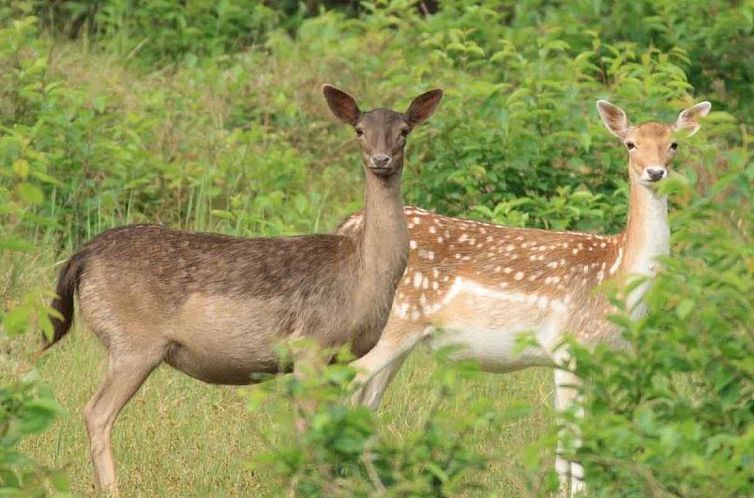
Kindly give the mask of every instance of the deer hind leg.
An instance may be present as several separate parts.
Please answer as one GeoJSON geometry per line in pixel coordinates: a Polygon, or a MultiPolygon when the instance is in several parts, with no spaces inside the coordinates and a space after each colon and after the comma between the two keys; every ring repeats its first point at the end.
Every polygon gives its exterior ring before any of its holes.
{"type": "MultiPolygon", "coordinates": [[[[584,474],[582,466],[576,462],[570,461],[564,457],[565,448],[563,443],[561,434],[559,438],[555,466],[558,474],[560,486],[559,495],[563,497],[571,497],[576,496],[585,490],[583,478],[584,474]]],[[[577,399],[578,393],[578,388],[580,381],[577,376],[567,369],[567,362],[559,362],[554,374],[555,384],[555,407],[557,412],[561,413],[569,409],[577,399]]],[[[579,445],[578,439],[575,445],[579,445]]]]}
{"type": "Polygon", "coordinates": [[[111,446],[111,431],[118,414],[162,360],[164,355],[164,350],[138,351],[126,353],[111,351],[108,358],[106,378],[99,390],[91,399],[84,409],[84,413],[90,444],[90,452],[95,474],[96,483],[98,488],[117,496],[116,476],[111,446]]]}
{"type": "Polygon", "coordinates": [[[356,403],[366,405],[372,409],[376,410],[386,389],[410,352],[414,347],[424,336],[426,325],[412,324],[415,326],[405,326],[406,322],[391,316],[384,332],[377,344],[364,356],[350,364],[358,371],[353,383],[357,388],[352,399],[356,403]]]}

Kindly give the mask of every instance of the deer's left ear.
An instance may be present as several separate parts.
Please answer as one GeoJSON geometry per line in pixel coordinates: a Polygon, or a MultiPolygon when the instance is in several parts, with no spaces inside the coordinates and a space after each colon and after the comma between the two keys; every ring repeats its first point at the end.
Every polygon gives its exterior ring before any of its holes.
{"type": "Polygon", "coordinates": [[[711,108],[710,102],[705,101],[688,108],[681,112],[678,117],[675,125],[676,129],[680,129],[685,130],[688,134],[690,136],[697,132],[700,127],[698,120],[708,115],[711,108]]]}
{"type": "Polygon", "coordinates": [[[424,122],[435,112],[443,96],[443,91],[440,89],[433,89],[418,96],[412,101],[406,113],[409,124],[412,128],[424,122]]]}

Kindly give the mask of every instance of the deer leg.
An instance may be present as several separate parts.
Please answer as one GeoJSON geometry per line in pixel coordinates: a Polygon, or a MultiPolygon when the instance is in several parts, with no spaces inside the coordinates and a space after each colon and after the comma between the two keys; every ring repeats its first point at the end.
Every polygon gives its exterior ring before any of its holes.
{"type": "MultiPolygon", "coordinates": [[[[316,344],[305,341],[302,342],[294,341],[290,344],[293,363],[292,376],[299,382],[306,382],[307,378],[321,378],[322,371],[327,365],[330,359],[320,347],[316,344]]],[[[311,418],[315,414],[318,404],[318,400],[314,398],[299,397],[295,397],[292,401],[294,413],[294,427],[298,434],[303,434],[308,431],[311,418]]],[[[302,337],[304,334],[297,334],[297,337],[302,337]]]]}
{"type": "MultiPolygon", "coordinates": [[[[559,438],[555,466],[559,477],[560,487],[559,494],[563,497],[572,497],[584,491],[583,469],[580,464],[570,461],[563,456],[565,450],[561,434],[559,438]]],[[[567,364],[561,363],[555,370],[555,408],[558,413],[562,413],[570,408],[577,399],[579,382],[578,377],[570,371],[566,370],[567,364]]],[[[577,446],[580,441],[576,441],[577,446]]]]}
{"type": "Polygon", "coordinates": [[[353,401],[356,403],[367,406],[374,411],[378,409],[384,394],[389,384],[390,384],[410,353],[410,351],[405,351],[394,359],[380,371],[362,385],[354,394],[353,401]]]}
{"type": "Polygon", "coordinates": [[[85,408],[84,413],[90,444],[90,452],[95,474],[96,483],[98,488],[118,496],[116,478],[110,438],[112,427],[120,411],[137,391],[149,375],[162,360],[162,356],[158,354],[148,354],[141,351],[137,353],[125,354],[111,353],[109,357],[106,378],[99,390],[91,399],[85,408]]]}
{"type": "Polygon", "coordinates": [[[357,388],[352,399],[355,403],[366,404],[372,409],[376,409],[387,386],[399,369],[408,354],[422,337],[421,331],[411,331],[402,335],[387,329],[374,348],[361,358],[351,363],[351,366],[357,370],[357,374],[351,385],[357,388]],[[370,382],[374,377],[387,368],[389,370],[375,382],[370,382]]]}

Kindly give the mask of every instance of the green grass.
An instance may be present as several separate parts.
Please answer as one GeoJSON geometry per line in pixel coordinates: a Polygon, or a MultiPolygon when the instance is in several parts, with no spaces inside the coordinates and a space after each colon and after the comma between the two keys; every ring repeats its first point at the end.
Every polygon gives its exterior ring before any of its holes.
{"type": "MultiPolygon", "coordinates": [[[[280,490],[271,485],[265,475],[249,468],[248,463],[256,453],[267,450],[258,432],[276,422],[276,414],[267,409],[253,415],[246,411],[244,392],[255,387],[208,386],[164,365],[154,373],[123,411],[113,431],[113,447],[123,496],[214,496],[279,496],[280,490]]],[[[22,449],[43,463],[65,466],[74,494],[82,496],[95,496],[82,409],[99,384],[104,366],[104,349],[93,335],[77,325],[69,336],[43,356],[38,363],[38,376],[50,384],[68,413],[48,432],[27,442],[22,449]]],[[[468,477],[484,484],[498,496],[519,496],[523,494],[525,479],[520,456],[523,449],[546,432],[551,419],[550,402],[553,387],[547,370],[529,370],[507,375],[484,375],[460,395],[449,400],[443,408],[462,413],[466,397],[489,397],[503,411],[519,400],[531,403],[533,410],[529,416],[506,424],[502,432],[492,434],[487,431],[474,434],[467,444],[481,451],[494,450],[499,457],[487,471],[468,477]]],[[[416,429],[432,403],[433,391],[427,386],[435,361],[425,349],[419,349],[407,362],[386,394],[379,416],[380,429],[400,436],[416,429]]],[[[27,337],[21,347],[30,354],[36,346],[32,337],[27,337]]]]}

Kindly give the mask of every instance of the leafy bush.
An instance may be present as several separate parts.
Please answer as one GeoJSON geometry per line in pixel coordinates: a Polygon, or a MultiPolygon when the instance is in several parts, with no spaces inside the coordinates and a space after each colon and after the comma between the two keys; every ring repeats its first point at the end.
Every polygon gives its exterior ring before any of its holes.
{"type": "Polygon", "coordinates": [[[0,493],[4,496],[26,496],[40,497],[52,494],[60,497],[64,496],[63,492],[68,489],[68,483],[62,471],[40,465],[16,449],[24,439],[46,430],[51,424],[55,417],[62,413],[62,408],[48,388],[36,381],[30,379],[8,386],[0,386],[0,493]]]}
{"type": "MultiPolygon", "coordinates": [[[[354,392],[349,386],[356,372],[342,363],[322,367],[323,362],[299,363],[298,374],[264,384],[250,394],[249,409],[256,410],[264,404],[273,404],[275,412],[280,413],[280,424],[260,431],[269,448],[268,452],[256,457],[254,466],[269,469],[291,496],[311,497],[318,496],[458,496],[460,492],[480,488],[466,477],[470,473],[483,470],[494,450],[488,455],[475,453],[466,448],[465,440],[471,432],[499,430],[499,421],[519,417],[527,411],[525,406],[513,406],[506,414],[493,411],[489,400],[474,400],[468,404],[463,416],[452,416],[443,411],[443,404],[480,374],[472,363],[449,363],[446,351],[439,354],[439,365],[434,372],[430,388],[435,392],[435,402],[426,419],[418,422],[416,431],[401,440],[378,430],[375,414],[363,406],[350,407],[348,399],[354,392]]],[[[340,362],[348,358],[341,354],[340,362]]]]}
{"type": "Polygon", "coordinates": [[[754,494],[754,281],[754,165],[747,162],[743,148],[729,155],[728,171],[701,196],[695,195],[688,184],[677,183],[675,195],[687,199],[673,220],[675,254],[665,260],[665,268],[647,296],[648,315],[636,322],[618,318],[632,347],[627,353],[601,349],[595,352],[581,351],[578,357],[578,370],[585,379],[586,417],[577,424],[583,434],[584,446],[577,451],[577,458],[583,461],[593,496],[641,497],[645,496],[744,497],[754,494]]]}
{"type": "MultiPolygon", "coordinates": [[[[4,374],[0,392],[0,496],[45,496],[52,492],[65,491],[68,487],[64,476],[59,470],[40,465],[17,449],[24,439],[46,430],[62,410],[49,389],[35,378],[32,370],[18,381],[8,383],[4,374]]],[[[0,139],[0,173],[5,178],[0,187],[0,260],[4,267],[11,266],[17,254],[35,249],[28,237],[29,226],[45,221],[34,214],[34,210],[44,202],[44,196],[38,184],[53,181],[45,172],[46,164],[44,154],[38,154],[28,148],[28,142],[15,129],[6,129],[0,139]]],[[[2,102],[10,105],[3,110],[15,118],[25,113],[27,108],[42,104],[38,98],[36,80],[39,74],[44,72],[44,63],[37,58],[27,56],[26,51],[35,46],[34,18],[15,22],[10,27],[0,30],[0,61],[2,88],[10,91],[4,94],[2,102]]],[[[47,307],[42,305],[38,293],[30,292],[15,300],[6,294],[0,320],[0,344],[31,330],[36,324],[50,334],[52,326],[47,318],[47,307]]],[[[4,372],[25,369],[24,362],[6,355],[4,351],[0,355],[0,366],[4,372]]]]}

